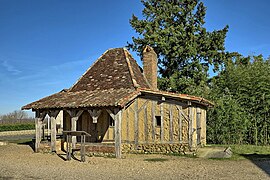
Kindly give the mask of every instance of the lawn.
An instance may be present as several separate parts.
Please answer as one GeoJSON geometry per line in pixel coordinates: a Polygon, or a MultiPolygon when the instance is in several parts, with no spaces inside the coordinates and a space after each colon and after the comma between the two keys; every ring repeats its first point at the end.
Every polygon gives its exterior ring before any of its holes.
{"type": "Polygon", "coordinates": [[[209,145],[205,148],[210,148],[208,147],[215,148],[222,148],[231,147],[233,154],[231,158],[229,159],[234,160],[250,159],[253,160],[270,160],[270,146],[264,146],[246,145],[209,145]]]}

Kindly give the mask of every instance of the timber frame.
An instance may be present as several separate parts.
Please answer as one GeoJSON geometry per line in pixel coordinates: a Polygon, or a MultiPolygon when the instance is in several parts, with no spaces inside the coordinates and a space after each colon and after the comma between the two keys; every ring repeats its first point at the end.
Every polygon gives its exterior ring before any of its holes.
{"type": "MultiPolygon", "coordinates": [[[[35,119],[36,134],[35,147],[35,152],[39,152],[41,139],[42,139],[42,122],[47,114],[48,116],[49,114],[51,125],[51,135],[50,140],[51,138],[50,146],[51,152],[56,152],[56,125],[55,121],[56,117],[60,111],[59,109],[57,110],[34,110],[36,114],[35,119]]],[[[121,128],[120,123],[121,125],[122,112],[119,108],[115,107],[116,108],[107,108],[105,109],[113,119],[115,122],[115,131],[114,129],[115,135],[114,133],[115,141],[115,154],[117,158],[121,158],[121,128]]],[[[101,113],[102,108],[95,108],[93,109],[89,108],[85,108],[83,109],[64,109],[63,111],[67,112],[70,115],[71,119],[71,130],[73,131],[77,131],[76,129],[77,125],[76,125],[78,120],[84,111],[88,112],[92,118],[93,119],[93,123],[97,123],[98,118],[101,113]]],[[[72,148],[75,149],[76,147],[76,136],[72,136],[72,148]]]]}
{"type": "MultiPolygon", "coordinates": [[[[36,113],[35,119],[36,133],[35,151],[38,152],[48,146],[41,143],[44,138],[44,118],[49,116],[48,125],[50,140],[49,148],[51,152],[57,151],[59,142],[56,138],[64,134],[58,134],[57,127],[58,117],[62,115],[63,123],[59,125],[63,127],[63,131],[69,131],[73,133],[76,131],[84,131],[92,136],[85,137],[86,145],[86,150],[92,147],[87,147],[87,143],[101,146],[100,150],[115,154],[116,158],[121,158],[122,153],[137,152],[146,153],[165,152],[169,151],[173,152],[177,152],[186,147],[190,149],[205,145],[206,143],[206,109],[214,104],[203,98],[184,94],[180,94],[158,90],[156,81],[157,77],[157,55],[151,47],[146,46],[143,52],[143,72],[129,52],[124,48],[116,48],[107,50],[78,80],[73,86],[41,99],[23,106],[21,110],[30,109],[36,113]]],[[[71,137],[68,142],[72,149],[76,149],[76,145],[79,139],[69,134],[71,137]]],[[[62,149],[62,142],[67,140],[63,136],[61,144],[62,149]]]]}

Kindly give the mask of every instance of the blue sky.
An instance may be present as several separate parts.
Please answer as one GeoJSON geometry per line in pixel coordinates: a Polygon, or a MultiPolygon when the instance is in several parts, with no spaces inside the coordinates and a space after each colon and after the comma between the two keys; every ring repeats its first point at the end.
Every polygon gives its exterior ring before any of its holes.
{"type": "MultiPolygon", "coordinates": [[[[71,86],[100,55],[109,48],[120,47],[125,46],[127,41],[131,41],[131,37],[136,35],[128,23],[132,13],[140,17],[143,7],[139,0],[101,0],[97,1],[85,0],[0,0],[0,114],[4,114],[18,109],[22,106],[26,104],[71,86]]],[[[267,58],[270,54],[270,27],[269,12],[270,0],[260,0],[256,1],[250,0],[203,0],[207,8],[205,27],[209,30],[220,29],[228,24],[230,28],[226,40],[226,49],[229,51],[238,51],[244,55],[259,54],[263,54],[267,58]]],[[[139,61],[138,57],[135,58],[139,61]]]]}

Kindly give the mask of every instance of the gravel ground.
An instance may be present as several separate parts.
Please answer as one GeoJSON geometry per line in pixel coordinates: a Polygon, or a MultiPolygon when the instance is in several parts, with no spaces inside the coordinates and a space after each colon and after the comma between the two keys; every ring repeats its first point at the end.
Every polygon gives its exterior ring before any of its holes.
{"type": "Polygon", "coordinates": [[[6,145],[0,146],[0,179],[253,179],[270,179],[269,174],[270,162],[268,161],[261,161],[254,163],[248,160],[240,160],[236,161],[230,160],[214,160],[199,158],[193,158],[159,155],[126,155],[126,157],[122,159],[95,157],[87,157],[85,163],[79,162],[75,160],[65,161],[55,154],[50,154],[34,153],[28,145],[23,145],[10,144],[6,145]],[[157,158],[156,161],[146,161],[146,159],[154,159],[157,158]],[[160,157],[162,159],[158,161],[160,157]]]}

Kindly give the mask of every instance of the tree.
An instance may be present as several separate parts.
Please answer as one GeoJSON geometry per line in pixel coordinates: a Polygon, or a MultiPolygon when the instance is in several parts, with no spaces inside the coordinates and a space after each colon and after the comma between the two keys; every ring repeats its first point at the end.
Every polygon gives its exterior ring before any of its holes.
{"type": "Polygon", "coordinates": [[[159,70],[161,77],[159,80],[159,87],[160,89],[183,93],[190,93],[196,95],[203,95],[207,88],[206,84],[208,76],[209,67],[212,65],[215,71],[219,70],[227,56],[225,52],[224,43],[228,27],[227,26],[220,30],[216,30],[212,32],[208,32],[204,26],[205,22],[206,8],[200,0],[142,0],[144,7],[145,7],[142,12],[144,19],[140,20],[134,14],[130,20],[131,27],[140,35],[137,37],[132,37],[133,42],[128,44],[128,48],[137,51],[138,55],[142,56],[142,51],[145,46],[149,45],[153,47],[158,56],[159,64],[159,70]]]}
{"type": "Polygon", "coordinates": [[[27,119],[29,118],[27,113],[24,111],[18,110],[17,110],[13,111],[13,112],[2,115],[0,117],[1,120],[16,120],[27,119]]]}
{"type": "Polygon", "coordinates": [[[240,143],[246,143],[258,145],[259,144],[269,144],[270,102],[270,59],[265,60],[261,55],[244,57],[238,54],[230,58],[225,65],[225,69],[216,77],[212,78],[211,85],[211,92],[209,98],[216,103],[216,107],[208,112],[208,141],[215,143],[237,143],[237,138],[240,143]],[[237,131],[234,131],[235,127],[237,131]]]}

